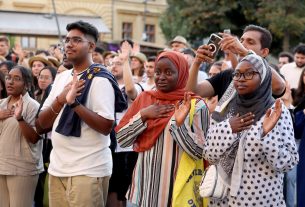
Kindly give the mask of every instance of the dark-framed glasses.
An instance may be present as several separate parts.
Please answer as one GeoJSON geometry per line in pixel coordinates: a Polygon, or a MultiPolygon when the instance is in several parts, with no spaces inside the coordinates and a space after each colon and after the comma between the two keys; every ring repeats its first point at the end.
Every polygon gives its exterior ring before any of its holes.
{"type": "Polygon", "coordinates": [[[243,76],[244,79],[247,80],[252,80],[255,74],[259,74],[259,72],[254,71],[251,71],[243,73],[237,72],[235,72],[231,75],[233,76],[233,80],[238,80],[243,76]]]}

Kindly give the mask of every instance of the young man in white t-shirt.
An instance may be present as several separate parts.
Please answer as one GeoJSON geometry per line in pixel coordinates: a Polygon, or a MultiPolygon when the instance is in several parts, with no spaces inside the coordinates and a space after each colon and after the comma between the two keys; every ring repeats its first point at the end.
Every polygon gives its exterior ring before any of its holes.
{"type": "Polygon", "coordinates": [[[56,78],[49,96],[46,100],[36,121],[36,125],[38,133],[43,133],[52,127],[52,137],[53,149],[50,156],[49,176],[49,192],[50,206],[58,207],[73,206],[105,206],[107,197],[109,179],[112,172],[112,163],[111,152],[109,148],[110,142],[109,134],[112,128],[114,121],[115,104],[117,100],[115,96],[115,88],[109,78],[101,77],[96,75],[100,69],[96,67],[92,68],[92,56],[98,37],[98,32],[95,27],[85,22],[79,21],[67,25],[67,29],[68,33],[65,40],[65,51],[68,60],[73,63],[73,69],[62,72],[56,78]],[[65,123],[70,121],[73,125],[77,115],[80,124],[76,127],[72,128],[65,123]],[[69,119],[71,113],[73,117],[69,119]],[[85,101],[82,97],[86,96],[85,101]]]}
{"type": "Polygon", "coordinates": [[[297,46],[294,51],[294,62],[288,63],[282,66],[282,67],[280,70],[281,74],[284,76],[286,81],[290,84],[291,88],[298,88],[300,77],[302,72],[305,67],[305,45],[303,44],[301,44],[297,46]]]}

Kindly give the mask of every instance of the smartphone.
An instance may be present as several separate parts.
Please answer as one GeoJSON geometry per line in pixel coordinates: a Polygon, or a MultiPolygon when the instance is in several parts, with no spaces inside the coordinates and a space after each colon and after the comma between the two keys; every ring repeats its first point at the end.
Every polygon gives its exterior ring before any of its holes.
{"type": "Polygon", "coordinates": [[[208,44],[210,47],[210,49],[209,49],[212,54],[212,58],[215,58],[219,50],[220,46],[219,42],[223,39],[219,36],[213,33],[213,34],[210,35],[210,40],[209,38],[208,44]]]}

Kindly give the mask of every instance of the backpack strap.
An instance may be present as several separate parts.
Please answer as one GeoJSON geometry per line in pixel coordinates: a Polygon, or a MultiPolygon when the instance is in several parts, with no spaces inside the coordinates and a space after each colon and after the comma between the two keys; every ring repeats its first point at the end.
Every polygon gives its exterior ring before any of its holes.
{"type": "Polygon", "coordinates": [[[190,118],[189,122],[190,126],[192,126],[193,120],[195,113],[195,111],[196,99],[191,99],[191,106],[189,114],[189,120],[190,118]]]}

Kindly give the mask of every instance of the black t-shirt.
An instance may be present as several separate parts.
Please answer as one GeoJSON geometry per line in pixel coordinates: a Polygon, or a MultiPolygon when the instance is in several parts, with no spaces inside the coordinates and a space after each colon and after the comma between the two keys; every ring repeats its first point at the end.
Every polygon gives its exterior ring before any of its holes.
{"type": "Polygon", "coordinates": [[[215,93],[215,95],[218,95],[218,99],[219,101],[227,89],[231,82],[233,78],[232,77],[232,73],[235,71],[232,69],[227,69],[229,70],[225,70],[212,77],[208,79],[207,79],[210,83],[214,89],[215,93]]]}

